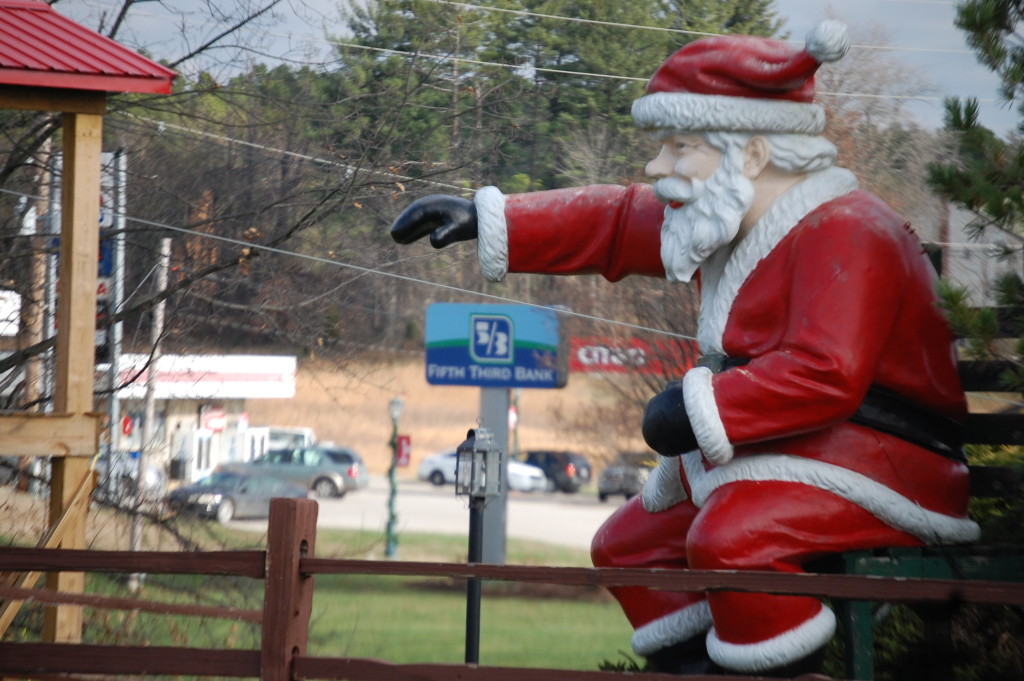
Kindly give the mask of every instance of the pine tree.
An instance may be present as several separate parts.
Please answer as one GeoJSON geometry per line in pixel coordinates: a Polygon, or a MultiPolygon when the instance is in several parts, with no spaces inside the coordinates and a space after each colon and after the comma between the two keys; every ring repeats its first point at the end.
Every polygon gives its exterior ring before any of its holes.
{"type": "MultiPolygon", "coordinates": [[[[946,126],[957,142],[957,160],[929,166],[929,183],[942,196],[974,213],[976,233],[997,230],[1016,237],[1018,252],[1024,245],[1024,145],[1019,135],[1024,129],[1024,122],[1018,125],[1017,133],[1004,140],[979,123],[977,100],[950,100],[946,106],[946,126]]],[[[995,311],[971,308],[964,290],[945,285],[942,294],[951,322],[960,334],[975,340],[963,352],[978,359],[1002,355],[1016,367],[1005,371],[1001,378],[1008,391],[1024,391],[1024,367],[1019,360],[1024,354],[1024,283],[1018,274],[1005,274],[995,283],[996,303],[1010,309],[1010,328],[1000,332],[995,311]],[[1008,333],[1018,338],[1017,347],[1007,352],[993,340],[1008,333]]],[[[1024,4],[1019,0],[968,0],[958,6],[956,25],[966,32],[968,42],[982,62],[1001,78],[1001,94],[1024,115],[1024,51],[1019,28],[1024,28],[1024,4]]],[[[957,678],[1020,679],[1023,668],[1020,653],[1024,646],[1024,634],[1019,613],[1009,608],[966,606],[953,623],[955,646],[970,653],[957,668],[957,678]]],[[[972,502],[972,516],[981,524],[984,541],[991,544],[1006,543],[1021,544],[1024,500],[985,500],[972,502]]],[[[973,464],[1021,465],[1024,455],[1019,447],[968,446],[968,458],[973,464]]]]}
{"type": "MultiPolygon", "coordinates": [[[[1019,247],[1006,247],[1008,256],[1024,247],[1024,145],[1018,134],[1004,140],[979,123],[979,108],[976,100],[953,99],[946,102],[946,126],[958,146],[954,161],[929,165],[929,183],[938,194],[971,212],[974,218],[970,227],[973,237],[995,230],[1013,237],[1019,247]]],[[[1018,28],[1024,25],[1024,5],[1018,0],[969,0],[958,7],[956,25],[966,32],[968,42],[977,53],[979,59],[1001,78],[1001,93],[1024,114],[1024,50],[1021,46],[1018,28]]],[[[948,286],[943,295],[950,317],[960,334],[982,340],[971,349],[974,355],[992,355],[992,339],[998,330],[992,313],[970,309],[964,292],[948,286]]],[[[1008,274],[995,281],[996,304],[1024,311],[1024,285],[1017,274],[1008,274]]],[[[1005,377],[1008,384],[1024,385],[1024,368],[1005,377]]],[[[1017,131],[1024,131],[1023,121],[1017,131]]]]}
{"type": "MultiPolygon", "coordinates": [[[[930,180],[934,189],[943,196],[973,212],[980,229],[996,228],[1019,236],[1024,230],[1024,148],[1019,137],[1003,140],[979,123],[977,100],[947,101],[946,127],[954,133],[958,143],[959,158],[953,163],[935,164],[930,167],[930,180]]],[[[980,60],[1001,78],[1001,94],[1024,115],[1024,56],[1019,29],[1024,26],[1024,4],[1018,0],[969,0],[958,8],[956,25],[967,33],[968,42],[977,53],[980,60]]],[[[1018,127],[1018,133],[1024,132],[1024,121],[1018,127]]]]}

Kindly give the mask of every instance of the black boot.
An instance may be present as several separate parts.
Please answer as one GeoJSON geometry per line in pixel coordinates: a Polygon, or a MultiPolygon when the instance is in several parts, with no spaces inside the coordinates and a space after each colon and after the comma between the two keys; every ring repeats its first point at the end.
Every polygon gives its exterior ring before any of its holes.
{"type": "Polygon", "coordinates": [[[698,635],[690,639],[661,649],[647,656],[647,671],[682,675],[687,674],[695,675],[700,674],[717,674],[722,673],[722,668],[715,664],[708,656],[704,636],[698,635]]]}

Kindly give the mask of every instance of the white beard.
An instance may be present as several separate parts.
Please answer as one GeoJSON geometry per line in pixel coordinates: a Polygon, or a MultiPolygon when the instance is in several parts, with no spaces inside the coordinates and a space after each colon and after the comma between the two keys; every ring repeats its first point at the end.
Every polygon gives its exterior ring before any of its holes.
{"type": "Polygon", "coordinates": [[[704,183],[696,180],[689,182],[674,177],[664,178],[655,182],[654,191],[659,200],[684,202],[683,207],[675,208],[669,206],[665,207],[661,236],[661,255],[668,281],[688,282],[703,262],[717,250],[733,241],[739,230],[740,222],[749,210],[754,194],[753,184],[738,169],[726,153],[719,169],[704,183]]]}

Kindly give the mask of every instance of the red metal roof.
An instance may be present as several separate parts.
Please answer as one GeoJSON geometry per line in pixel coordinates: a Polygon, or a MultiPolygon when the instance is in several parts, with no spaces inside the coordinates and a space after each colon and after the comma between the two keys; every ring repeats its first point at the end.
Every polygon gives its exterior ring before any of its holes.
{"type": "Polygon", "coordinates": [[[169,93],[175,72],[65,17],[40,0],[0,0],[0,84],[110,92],[169,93]]]}

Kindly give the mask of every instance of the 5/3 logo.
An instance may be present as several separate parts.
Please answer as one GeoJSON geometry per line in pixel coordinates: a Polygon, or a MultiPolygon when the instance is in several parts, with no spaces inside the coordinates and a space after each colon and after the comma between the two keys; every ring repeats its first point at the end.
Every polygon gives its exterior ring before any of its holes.
{"type": "Polygon", "coordinates": [[[504,315],[486,315],[474,314],[470,316],[471,334],[471,340],[470,349],[473,360],[486,363],[512,363],[514,358],[514,332],[512,319],[504,315]]]}

